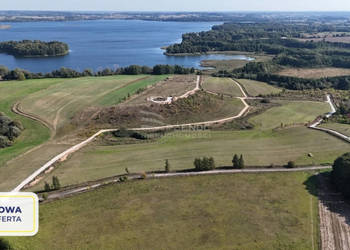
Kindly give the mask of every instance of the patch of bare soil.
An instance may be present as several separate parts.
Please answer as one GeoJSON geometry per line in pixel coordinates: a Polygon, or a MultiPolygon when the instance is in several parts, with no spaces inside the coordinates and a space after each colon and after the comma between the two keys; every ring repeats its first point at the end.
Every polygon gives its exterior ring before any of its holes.
{"type": "Polygon", "coordinates": [[[131,98],[131,99],[124,103],[124,105],[138,105],[147,103],[149,98],[154,97],[165,98],[169,97],[180,96],[196,87],[197,77],[196,75],[174,75],[176,76],[171,76],[147,89],[140,94],[136,96],[131,98]]]}
{"type": "MultiPolygon", "coordinates": [[[[74,117],[73,122],[75,126],[100,128],[117,127],[126,127],[130,128],[143,127],[160,126],[172,124],[177,124],[206,121],[218,118],[224,118],[235,113],[237,107],[232,107],[232,100],[228,99],[224,99],[201,91],[184,99],[180,99],[170,104],[163,105],[152,103],[141,105],[120,105],[102,108],[89,108],[74,117]],[[228,114],[222,113],[227,112],[228,114]]],[[[242,107],[238,107],[239,112],[242,107]]]]}
{"type": "Polygon", "coordinates": [[[339,193],[335,191],[330,182],[329,177],[322,174],[318,175],[319,184],[319,188],[318,192],[319,200],[320,229],[321,237],[321,249],[326,250],[338,249],[341,250],[350,249],[350,205],[344,201],[343,196],[339,193]]]}

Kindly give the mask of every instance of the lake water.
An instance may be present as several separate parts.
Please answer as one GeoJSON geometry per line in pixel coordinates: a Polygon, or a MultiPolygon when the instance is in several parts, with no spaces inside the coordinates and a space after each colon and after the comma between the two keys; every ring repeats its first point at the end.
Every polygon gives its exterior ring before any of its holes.
{"type": "Polygon", "coordinates": [[[94,21],[52,22],[42,22],[10,23],[11,29],[0,30],[0,41],[17,40],[24,40],[22,39],[50,41],[55,40],[66,42],[70,47],[71,51],[69,55],[63,57],[45,58],[16,58],[10,55],[4,54],[0,54],[0,65],[4,65],[11,69],[18,68],[26,69],[35,72],[48,72],[64,66],[80,71],[87,68],[97,70],[108,67],[112,68],[125,66],[133,64],[152,66],[159,64],[169,64],[173,65],[177,64],[189,67],[199,67],[201,60],[210,59],[236,59],[245,60],[251,59],[244,56],[236,55],[210,55],[177,57],[179,56],[165,56],[161,47],[169,45],[176,42],[181,42],[181,37],[183,33],[203,31],[210,30],[212,26],[219,23],[195,22],[158,22],[131,20],[100,20],[94,21]]]}

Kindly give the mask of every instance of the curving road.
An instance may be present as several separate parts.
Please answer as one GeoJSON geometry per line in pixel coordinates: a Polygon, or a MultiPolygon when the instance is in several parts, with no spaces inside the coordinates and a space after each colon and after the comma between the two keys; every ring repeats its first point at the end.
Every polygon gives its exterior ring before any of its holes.
{"type": "MultiPolygon", "coordinates": [[[[70,148],[58,155],[53,158],[20,183],[17,187],[12,190],[12,192],[18,192],[37,178],[41,174],[48,169],[54,164],[66,160],[68,156],[77,151],[92,141],[97,137],[103,133],[116,131],[120,128],[116,128],[114,129],[104,129],[99,131],[87,139],[80,143],[70,148]]],[[[210,121],[183,124],[175,125],[170,125],[154,127],[146,128],[130,128],[130,130],[139,131],[143,131],[166,130],[171,129],[188,127],[197,126],[206,126],[223,123],[237,119],[243,116],[247,112],[250,107],[245,100],[247,99],[247,95],[240,84],[234,80],[232,80],[240,89],[244,97],[236,97],[244,103],[244,107],[239,114],[234,116],[222,119],[210,121]]],[[[17,113],[19,114],[42,123],[46,126],[48,125],[43,120],[36,117],[30,114],[27,114],[21,111],[17,113]]],[[[198,84],[195,89],[184,94],[188,96],[192,93],[189,92],[197,91],[197,86],[199,90],[199,79],[197,79],[198,84]]],[[[13,109],[17,111],[20,104],[16,103],[13,109]]]]}
{"type": "Polygon", "coordinates": [[[154,100],[160,97],[151,97],[147,98],[147,100],[154,103],[163,105],[166,104],[170,104],[175,101],[179,99],[181,99],[189,97],[190,95],[194,95],[196,92],[200,90],[200,86],[201,76],[198,75],[197,77],[196,84],[195,88],[178,97],[167,97],[166,100],[162,101],[160,101],[154,100]]]}
{"type": "MultiPolygon", "coordinates": [[[[95,138],[104,133],[116,131],[120,128],[116,128],[114,129],[104,129],[99,131],[87,139],[80,143],[70,148],[58,155],[53,158],[20,183],[17,187],[12,190],[12,192],[18,192],[37,178],[41,174],[46,170],[50,168],[54,164],[66,160],[68,156],[79,150],[95,139],[95,138]]],[[[180,128],[196,126],[208,126],[228,122],[237,119],[241,117],[248,111],[250,107],[246,101],[248,97],[241,85],[236,81],[232,79],[233,83],[237,85],[242,93],[243,97],[236,97],[241,100],[245,107],[240,111],[240,113],[234,116],[217,120],[201,122],[175,125],[169,125],[153,127],[145,128],[130,128],[130,130],[139,131],[145,131],[164,130],[180,128]]],[[[329,118],[335,112],[335,108],[331,100],[329,95],[327,95],[327,100],[330,104],[332,109],[332,113],[329,113],[329,118]]],[[[316,127],[323,121],[317,121],[308,127],[314,129],[323,130],[323,129],[316,127]]],[[[22,114],[29,118],[42,122],[42,120],[28,114],[21,112],[18,114],[22,114]]],[[[15,105],[18,107],[18,104],[15,105]]]]}

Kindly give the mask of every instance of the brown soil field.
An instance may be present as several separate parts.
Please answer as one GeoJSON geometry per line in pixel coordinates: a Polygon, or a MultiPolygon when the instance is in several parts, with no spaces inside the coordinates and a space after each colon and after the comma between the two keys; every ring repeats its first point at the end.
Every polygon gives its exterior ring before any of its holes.
{"type": "Polygon", "coordinates": [[[149,102],[149,103],[141,105],[120,105],[102,108],[104,107],[89,108],[75,116],[73,123],[77,126],[90,127],[99,127],[103,128],[110,127],[129,127],[156,126],[187,123],[198,122],[220,119],[232,116],[239,113],[243,108],[243,104],[239,99],[226,97],[223,99],[218,96],[210,94],[201,91],[185,99],[180,99],[170,104],[162,105],[149,102]]]}
{"type": "Polygon", "coordinates": [[[140,94],[133,97],[129,100],[123,103],[122,105],[135,105],[144,104],[148,103],[147,98],[152,97],[164,97],[164,98],[172,96],[180,96],[193,89],[196,87],[197,75],[173,75],[175,76],[170,76],[164,80],[152,86],[144,91],[140,94]]]}
{"type": "Polygon", "coordinates": [[[339,76],[350,75],[350,69],[342,68],[328,67],[324,67],[326,68],[286,68],[277,73],[280,75],[289,76],[303,78],[312,79],[316,79],[326,77],[332,77],[339,76]]]}

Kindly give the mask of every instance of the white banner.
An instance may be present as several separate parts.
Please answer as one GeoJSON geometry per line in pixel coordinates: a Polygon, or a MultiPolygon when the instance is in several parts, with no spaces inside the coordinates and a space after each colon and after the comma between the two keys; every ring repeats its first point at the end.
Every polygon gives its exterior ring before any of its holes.
{"type": "Polygon", "coordinates": [[[38,231],[39,225],[39,201],[38,196],[34,193],[25,192],[11,193],[0,192],[0,236],[31,236],[35,235],[38,231]]]}

